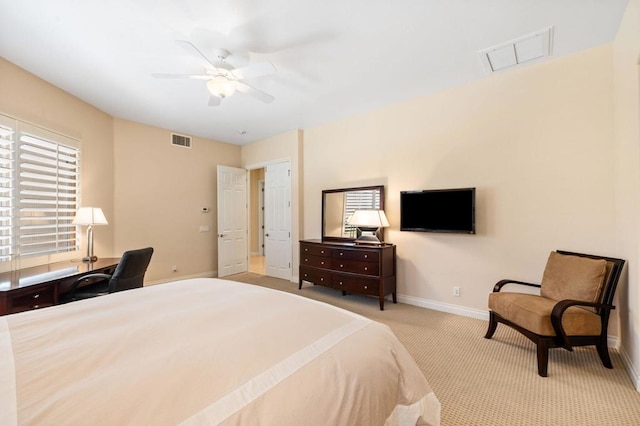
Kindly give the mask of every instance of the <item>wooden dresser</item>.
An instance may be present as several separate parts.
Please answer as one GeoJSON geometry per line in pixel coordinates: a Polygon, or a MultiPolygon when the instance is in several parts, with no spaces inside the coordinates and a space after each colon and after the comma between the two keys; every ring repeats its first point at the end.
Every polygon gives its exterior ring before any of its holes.
{"type": "Polygon", "coordinates": [[[384,310],[384,299],[386,295],[392,294],[393,303],[397,303],[396,296],[396,249],[394,244],[370,245],[358,245],[354,243],[326,242],[319,240],[300,240],[299,290],[303,281],[325,286],[340,290],[345,294],[352,293],[370,295],[379,297],[380,310],[384,310]]]}

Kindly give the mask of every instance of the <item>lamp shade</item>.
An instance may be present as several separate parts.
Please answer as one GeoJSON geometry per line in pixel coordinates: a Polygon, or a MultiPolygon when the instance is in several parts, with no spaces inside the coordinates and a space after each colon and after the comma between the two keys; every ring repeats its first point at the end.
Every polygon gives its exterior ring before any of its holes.
{"type": "Polygon", "coordinates": [[[89,207],[80,207],[77,211],[75,216],[71,224],[78,225],[107,225],[108,223],[104,214],[101,208],[89,207]]]}
{"type": "Polygon", "coordinates": [[[376,228],[385,227],[389,227],[390,225],[383,210],[356,210],[347,223],[352,226],[361,227],[376,228]]]}

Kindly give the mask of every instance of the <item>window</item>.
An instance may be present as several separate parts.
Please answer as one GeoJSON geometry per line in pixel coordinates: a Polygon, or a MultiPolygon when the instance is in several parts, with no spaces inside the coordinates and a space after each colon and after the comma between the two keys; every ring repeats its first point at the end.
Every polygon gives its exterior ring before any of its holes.
{"type": "Polygon", "coordinates": [[[76,226],[71,223],[78,205],[79,187],[80,144],[76,140],[0,115],[0,263],[30,257],[48,256],[79,250],[79,244],[76,226]]]}

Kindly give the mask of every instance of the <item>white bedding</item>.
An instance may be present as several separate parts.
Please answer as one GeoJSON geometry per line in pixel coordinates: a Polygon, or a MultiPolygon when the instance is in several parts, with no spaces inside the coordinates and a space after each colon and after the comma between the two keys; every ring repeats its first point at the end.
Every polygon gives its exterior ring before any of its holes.
{"type": "Polygon", "coordinates": [[[191,279],[117,293],[107,296],[0,318],[0,425],[175,425],[253,424],[270,425],[439,425],[440,404],[413,360],[388,327],[349,312],[298,296],[246,284],[217,279],[191,279]]]}

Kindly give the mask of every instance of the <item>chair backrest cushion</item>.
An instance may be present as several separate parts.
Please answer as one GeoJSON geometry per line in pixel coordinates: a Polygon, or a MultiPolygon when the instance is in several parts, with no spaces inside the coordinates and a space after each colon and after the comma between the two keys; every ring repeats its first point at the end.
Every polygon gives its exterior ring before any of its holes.
{"type": "Polygon", "coordinates": [[[109,282],[109,293],[135,288],[142,287],[145,274],[153,253],[153,248],[150,247],[141,249],[133,250],[124,252],[109,282]]]}
{"type": "Polygon", "coordinates": [[[551,252],[546,265],[541,284],[541,295],[554,300],[561,300],[568,299],[592,302],[599,302],[602,295],[604,283],[608,271],[606,259],[594,259],[585,257],[561,254],[556,252],[551,252]]]}

